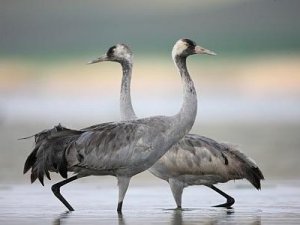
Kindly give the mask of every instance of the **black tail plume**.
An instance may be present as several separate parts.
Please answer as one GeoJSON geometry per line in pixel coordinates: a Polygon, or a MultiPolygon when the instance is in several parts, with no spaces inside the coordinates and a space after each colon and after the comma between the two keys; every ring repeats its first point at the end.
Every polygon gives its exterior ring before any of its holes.
{"type": "Polygon", "coordinates": [[[27,173],[31,168],[31,182],[33,183],[38,179],[43,186],[44,184],[44,175],[50,180],[50,171],[56,172],[60,174],[63,178],[67,178],[68,164],[65,156],[65,152],[68,147],[83,131],[72,130],[64,127],[59,124],[59,125],[51,129],[45,130],[35,135],[35,146],[33,150],[27,158],[24,165],[23,174],[27,173]]]}

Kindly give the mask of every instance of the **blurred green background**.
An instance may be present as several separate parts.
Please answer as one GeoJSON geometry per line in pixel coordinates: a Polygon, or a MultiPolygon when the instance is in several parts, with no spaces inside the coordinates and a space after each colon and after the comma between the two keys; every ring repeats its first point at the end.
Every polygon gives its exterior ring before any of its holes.
{"type": "MultiPolygon", "coordinates": [[[[179,109],[181,102],[181,90],[180,81],[170,56],[172,47],[176,40],[183,37],[189,38],[201,45],[218,53],[218,57],[194,56],[189,59],[188,66],[197,87],[199,99],[199,107],[197,119],[193,131],[220,141],[238,144],[241,150],[254,159],[262,169],[267,179],[299,179],[300,137],[300,39],[299,14],[300,4],[299,0],[234,0],[142,1],[50,0],[29,0],[25,1],[9,0],[1,0],[0,15],[0,138],[1,142],[0,155],[0,182],[21,182],[28,183],[28,175],[22,176],[23,164],[33,145],[33,140],[17,141],[18,138],[25,137],[60,123],[73,128],[78,128],[106,121],[119,120],[119,91],[121,79],[120,66],[114,63],[106,63],[89,66],[85,63],[105,53],[109,47],[117,43],[127,43],[135,53],[135,61],[132,85],[132,97],[137,114],[142,117],[160,114],[171,115],[179,109]]],[[[157,179],[144,172],[139,178],[157,179]]]]}
{"type": "Polygon", "coordinates": [[[207,0],[199,1],[193,0],[183,1],[140,1],[136,0],[126,1],[103,1],[91,0],[83,1],[77,0],[49,1],[43,0],[9,1],[1,0],[1,56],[37,57],[41,59],[63,57],[81,56],[84,54],[97,53],[113,43],[124,42],[128,43],[136,52],[156,55],[160,54],[168,55],[175,40],[184,36],[200,41],[224,54],[254,54],[276,52],[280,51],[286,53],[297,52],[300,48],[299,38],[300,34],[298,23],[300,18],[298,11],[300,3],[295,0],[280,1],[272,0],[261,1],[257,0],[230,0],[226,1],[218,0],[211,1],[207,0]]]}

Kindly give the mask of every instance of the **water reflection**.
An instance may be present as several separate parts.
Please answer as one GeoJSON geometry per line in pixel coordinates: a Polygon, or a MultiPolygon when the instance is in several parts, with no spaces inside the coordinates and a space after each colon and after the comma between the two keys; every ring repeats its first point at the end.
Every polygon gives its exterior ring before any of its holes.
{"type": "Polygon", "coordinates": [[[52,224],[55,225],[62,225],[64,224],[66,219],[70,216],[71,212],[69,211],[65,211],[67,212],[62,213],[54,220],[52,224]]]}
{"type": "Polygon", "coordinates": [[[118,225],[126,225],[126,223],[122,213],[118,213],[118,225]]]}
{"type": "Polygon", "coordinates": [[[177,210],[175,209],[172,216],[171,221],[171,223],[169,224],[176,225],[181,225],[183,224],[182,213],[184,211],[180,210],[177,210]]]}
{"type": "MultiPolygon", "coordinates": [[[[235,194],[239,197],[239,201],[233,209],[229,209],[209,207],[205,205],[198,207],[199,203],[194,201],[197,189],[186,190],[185,205],[197,206],[194,208],[185,208],[181,211],[168,208],[173,205],[171,196],[166,197],[165,193],[170,190],[168,188],[156,187],[150,187],[136,188],[128,199],[122,215],[118,215],[115,208],[115,197],[112,201],[111,188],[103,188],[103,192],[109,193],[97,198],[102,201],[100,202],[96,200],[99,193],[99,189],[83,184],[74,185],[72,189],[68,190],[74,204],[78,210],[74,212],[64,212],[63,206],[59,205],[52,195],[45,190],[41,190],[39,186],[29,185],[24,186],[18,185],[6,186],[0,186],[0,224],[19,224],[68,225],[83,224],[100,225],[104,224],[117,225],[136,225],[145,224],[168,225],[225,224],[250,225],[271,224],[299,224],[300,218],[300,194],[298,182],[294,181],[288,185],[266,186],[259,196],[253,196],[253,189],[235,189],[235,194]],[[85,194],[81,194],[83,190],[87,190],[85,194]],[[151,191],[156,193],[151,195],[151,191]]],[[[209,203],[216,201],[209,195],[205,195],[201,195],[203,202],[209,203]]]]}
{"type": "Polygon", "coordinates": [[[197,224],[209,225],[226,224],[244,224],[259,225],[261,224],[261,220],[260,216],[255,215],[254,218],[251,215],[235,213],[234,209],[227,209],[221,212],[221,214],[219,210],[208,210],[210,211],[204,210],[195,210],[188,209],[184,210],[174,210],[170,219],[170,223],[168,224],[175,225],[185,225],[190,224],[188,225],[197,224]]]}
{"type": "Polygon", "coordinates": [[[127,225],[125,218],[129,220],[129,224],[139,224],[143,223],[148,224],[149,222],[157,224],[180,225],[206,225],[229,224],[234,224],[238,225],[242,224],[253,225],[261,225],[261,217],[255,212],[236,212],[232,209],[221,209],[214,210],[206,208],[201,209],[192,209],[176,210],[172,210],[172,212],[164,213],[160,210],[156,212],[152,210],[147,212],[143,211],[142,213],[130,212],[125,212],[126,216],[124,218],[124,214],[119,214],[112,212],[103,211],[91,214],[72,215],[72,212],[65,212],[60,214],[52,223],[54,225],[77,224],[82,224],[86,223],[91,224],[101,224],[104,222],[109,222],[109,224],[127,225]]]}

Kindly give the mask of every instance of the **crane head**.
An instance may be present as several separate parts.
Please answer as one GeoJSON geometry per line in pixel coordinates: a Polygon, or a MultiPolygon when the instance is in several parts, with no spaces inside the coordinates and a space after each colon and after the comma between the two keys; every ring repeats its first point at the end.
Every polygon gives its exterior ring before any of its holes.
{"type": "Polygon", "coordinates": [[[131,63],[133,58],[133,54],[129,47],[127,45],[123,44],[116,44],[108,49],[108,51],[102,56],[96,59],[89,62],[88,63],[88,64],[92,64],[105,61],[110,61],[122,63],[125,62],[129,62],[131,63]]]}
{"type": "Polygon", "coordinates": [[[190,55],[197,54],[201,54],[216,55],[216,53],[210,50],[204,48],[198,45],[193,41],[189,39],[179,39],[175,44],[173,48],[172,53],[173,58],[175,58],[177,56],[186,57],[190,55]]]}

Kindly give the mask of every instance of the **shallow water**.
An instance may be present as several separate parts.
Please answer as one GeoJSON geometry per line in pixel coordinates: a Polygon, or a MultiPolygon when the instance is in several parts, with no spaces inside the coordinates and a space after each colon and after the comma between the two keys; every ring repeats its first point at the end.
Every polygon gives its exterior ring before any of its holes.
{"type": "Polygon", "coordinates": [[[300,224],[300,183],[296,181],[285,183],[279,182],[263,183],[263,190],[259,192],[246,185],[244,180],[233,184],[218,186],[235,198],[236,202],[232,209],[216,208],[210,206],[223,203],[224,199],[214,192],[205,187],[190,187],[184,190],[182,211],[174,210],[175,205],[167,185],[156,185],[150,186],[130,185],[124,202],[122,215],[118,215],[116,211],[117,201],[117,188],[115,184],[89,183],[70,184],[62,189],[62,193],[75,209],[76,211],[67,213],[63,205],[51,194],[50,185],[43,187],[36,184],[32,185],[0,185],[0,224],[72,224],[117,224],[121,225],[136,224],[170,224],[174,225],[187,224],[300,224]]]}

